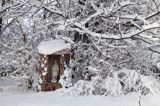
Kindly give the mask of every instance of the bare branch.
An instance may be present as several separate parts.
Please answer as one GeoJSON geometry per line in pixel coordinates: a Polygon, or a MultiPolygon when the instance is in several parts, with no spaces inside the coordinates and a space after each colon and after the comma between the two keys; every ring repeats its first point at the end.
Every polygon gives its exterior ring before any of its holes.
{"type": "Polygon", "coordinates": [[[149,47],[148,49],[152,51],[153,52],[160,54],[160,51],[155,50],[149,47]]]}
{"type": "Polygon", "coordinates": [[[147,20],[151,18],[160,14],[160,11],[153,13],[149,15],[145,18],[147,20]]]}

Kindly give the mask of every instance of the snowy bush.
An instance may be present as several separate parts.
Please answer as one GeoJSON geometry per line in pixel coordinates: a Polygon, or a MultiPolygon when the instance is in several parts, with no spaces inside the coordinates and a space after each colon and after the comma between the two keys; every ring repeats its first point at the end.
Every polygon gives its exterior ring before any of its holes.
{"type": "Polygon", "coordinates": [[[60,83],[61,83],[63,87],[67,88],[72,86],[73,82],[72,81],[72,74],[70,69],[66,68],[64,71],[64,73],[60,78],[60,83]]]}
{"type": "Polygon", "coordinates": [[[26,90],[31,89],[37,84],[38,78],[38,69],[39,65],[38,60],[38,55],[35,51],[30,48],[22,48],[24,49],[20,49],[20,51],[12,51],[9,53],[5,53],[1,55],[2,59],[2,64],[0,64],[0,73],[1,77],[13,76],[20,77],[21,77],[21,81],[19,83],[18,87],[26,90]]]}
{"type": "Polygon", "coordinates": [[[132,92],[136,92],[139,93],[139,92],[143,95],[150,94],[148,93],[155,94],[159,92],[160,92],[160,87],[159,83],[154,77],[150,76],[146,76],[139,74],[139,71],[135,70],[131,70],[123,69],[125,70],[120,70],[112,73],[104,79],[103,78],[99,76],[95,77],[92,78],[91,81],[83,80],[79,80],[74,86],[69,88],[63,92],[65,96],[66,95],[75,96],[98,95],[103,95],[108,96],[106,95],[114,96],[125,95],[132,92]]]}

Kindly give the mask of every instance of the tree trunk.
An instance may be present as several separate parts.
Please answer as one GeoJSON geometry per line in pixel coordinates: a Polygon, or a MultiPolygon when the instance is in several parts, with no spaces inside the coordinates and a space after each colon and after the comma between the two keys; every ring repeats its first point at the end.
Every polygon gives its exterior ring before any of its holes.
{"type": "Polygon", "coordinates": [[[0,17],[0,36],[2,32],[2,17],[0,17]]]}
{"type": "MultiPolygon", "coordinates": [[[[0,15],[1,16],[0,19],[0,34],[1,36],[2,30],[3,19],[2,15],[0,15]]],[[[5,0],[2,0],[1,8],[2,7],[5,5],[5,0]]],[[[0,13],[1,14],[4,14],[2,13],[4,12],[0,13]]]]}

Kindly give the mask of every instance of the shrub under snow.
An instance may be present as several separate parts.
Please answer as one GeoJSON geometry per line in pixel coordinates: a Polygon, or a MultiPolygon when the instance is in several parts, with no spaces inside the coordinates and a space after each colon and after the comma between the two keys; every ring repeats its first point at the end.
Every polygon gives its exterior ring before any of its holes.
{"type": "Polygon", "coordinates": [[[64,95],[79,96],[79,95],[83,96],[90,95],[103,95],[108,96],[106,95],[114,96],[123,95],[133,92],[139,92],[144,95],[151,93],[154,94],[160,92],[160,86],[156,79],[150,76],[146,76],[139,74],[139,71],[137,70],[131,70],[123,69],[125,70],[121,70],[111,73],[110,74],[110,75],[104,79],[102,77],[98,76],[92,78],[91,81],[83,80],[79,80],[74,86],[67,89],[63,91],[64,95]]]}

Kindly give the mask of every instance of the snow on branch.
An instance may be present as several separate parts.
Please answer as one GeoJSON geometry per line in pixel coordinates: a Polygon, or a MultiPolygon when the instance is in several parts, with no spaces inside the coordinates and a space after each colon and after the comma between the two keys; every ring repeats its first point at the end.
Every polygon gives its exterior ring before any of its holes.
{"type": "Polygon", "coordinates": [[[155,23],[148,25],[143,26],[142,30],[138,30],[131,33],[125,34],[122,35],[124,36],[114,35],[105,34],[101,34],[94,32],[93,32],[84,27],[80,24],[79,23],[75,23],[74,25],[83,31],[91,36],[104,38],[105,39],[112,39],[116,40],[127,39],[142,33],[151,29],[153,29],[160,28],[160,25],[157,23],[155,23]]]}
{"type": "Polygon", "coordinates": [[[146,19],[147,20],[159,14],[160,14],[160,11],[156,12],[155,12],[147,16],[146,19]]]}
{"type": "Polygon", "coordinates": [[[142,21],[146,24],[150,24],[149,23],[146,19],[145,17],[138,15],[124,15],[119,18],[124,19],[137,19],[142,21]]]}
{"type": "Polygon", "coordinates": [[[110,14],[115,13],[123,8],[123,7],[131,5],[135,5],[135,3],[131,2],[130,2],[126,1],[128,2],[123,2],[121,3],[119,8],[115,11],[113,11],[113,9],[115,5],[116,2],[113,3],[111,9],[108,11],[109,10],[104,7],[97,8],[94,4],[95,3],[91,2],[91,6],[97,11],[95,13],[91,15],[83,21],[80,23],[83,24],[83,25],[89,21],[93,18],[103,14],[106,16],[108,16],[110,14]]]}
{"type": "Polygon", "coordinates": [[[44,2],[45,1],[41,1],[41,3],[37,5],[36,3],[32,4],[29,5],[31,5],[38,8],[38,12],[40,8],[42,8],[46,10],[51,13],[56,14],[64,18],[65,18],[64,13],[62,11],[55,9],[54,10],[48,7],[47,4],[43,4],[44,2]]]}
{"type": "Polygon", "coordinates": [[[80,23],[83,25],[93,18],[97,16],[102,14],[103,13],[103,9],[99,9],[97,12],[91,15],[82,22],[80,23]]]}
{"type": "Polygon", "coordinates": [[[54,14],[56,14],[63,17],[64,18],[63,12],[58,10],[53,10],[44,5],[41,7],[48,11],[54,14]]]}
{"type": "Polygon", "coordinates": [[[30,0],[29,0],[25,2],[22,2],[22,4],[18,3],[20,2],[16,3],[16,2],[13,4],[7,4],[7,2],[4,6],[0,7],[0,13],[2,13],[9,9],[12,9],[19,8],[27,4],[27,2],[28,4],[30,0]]]}
{"type": "Polygon", "coordinates": [[[149,47],[148,49],[153,52],[159,54],[160,54],[160,51],[154,50],[154,49],[149,47]]]}
{"type": "Polygon", "coordinates": [[[124,1],[126,2],[122,2],[120,3],[120,7],[116,10],[110,13],[114,14],[119,11],[123,8],[130,5],[135,5],[136,3],[128,1],[124,1]]]}

